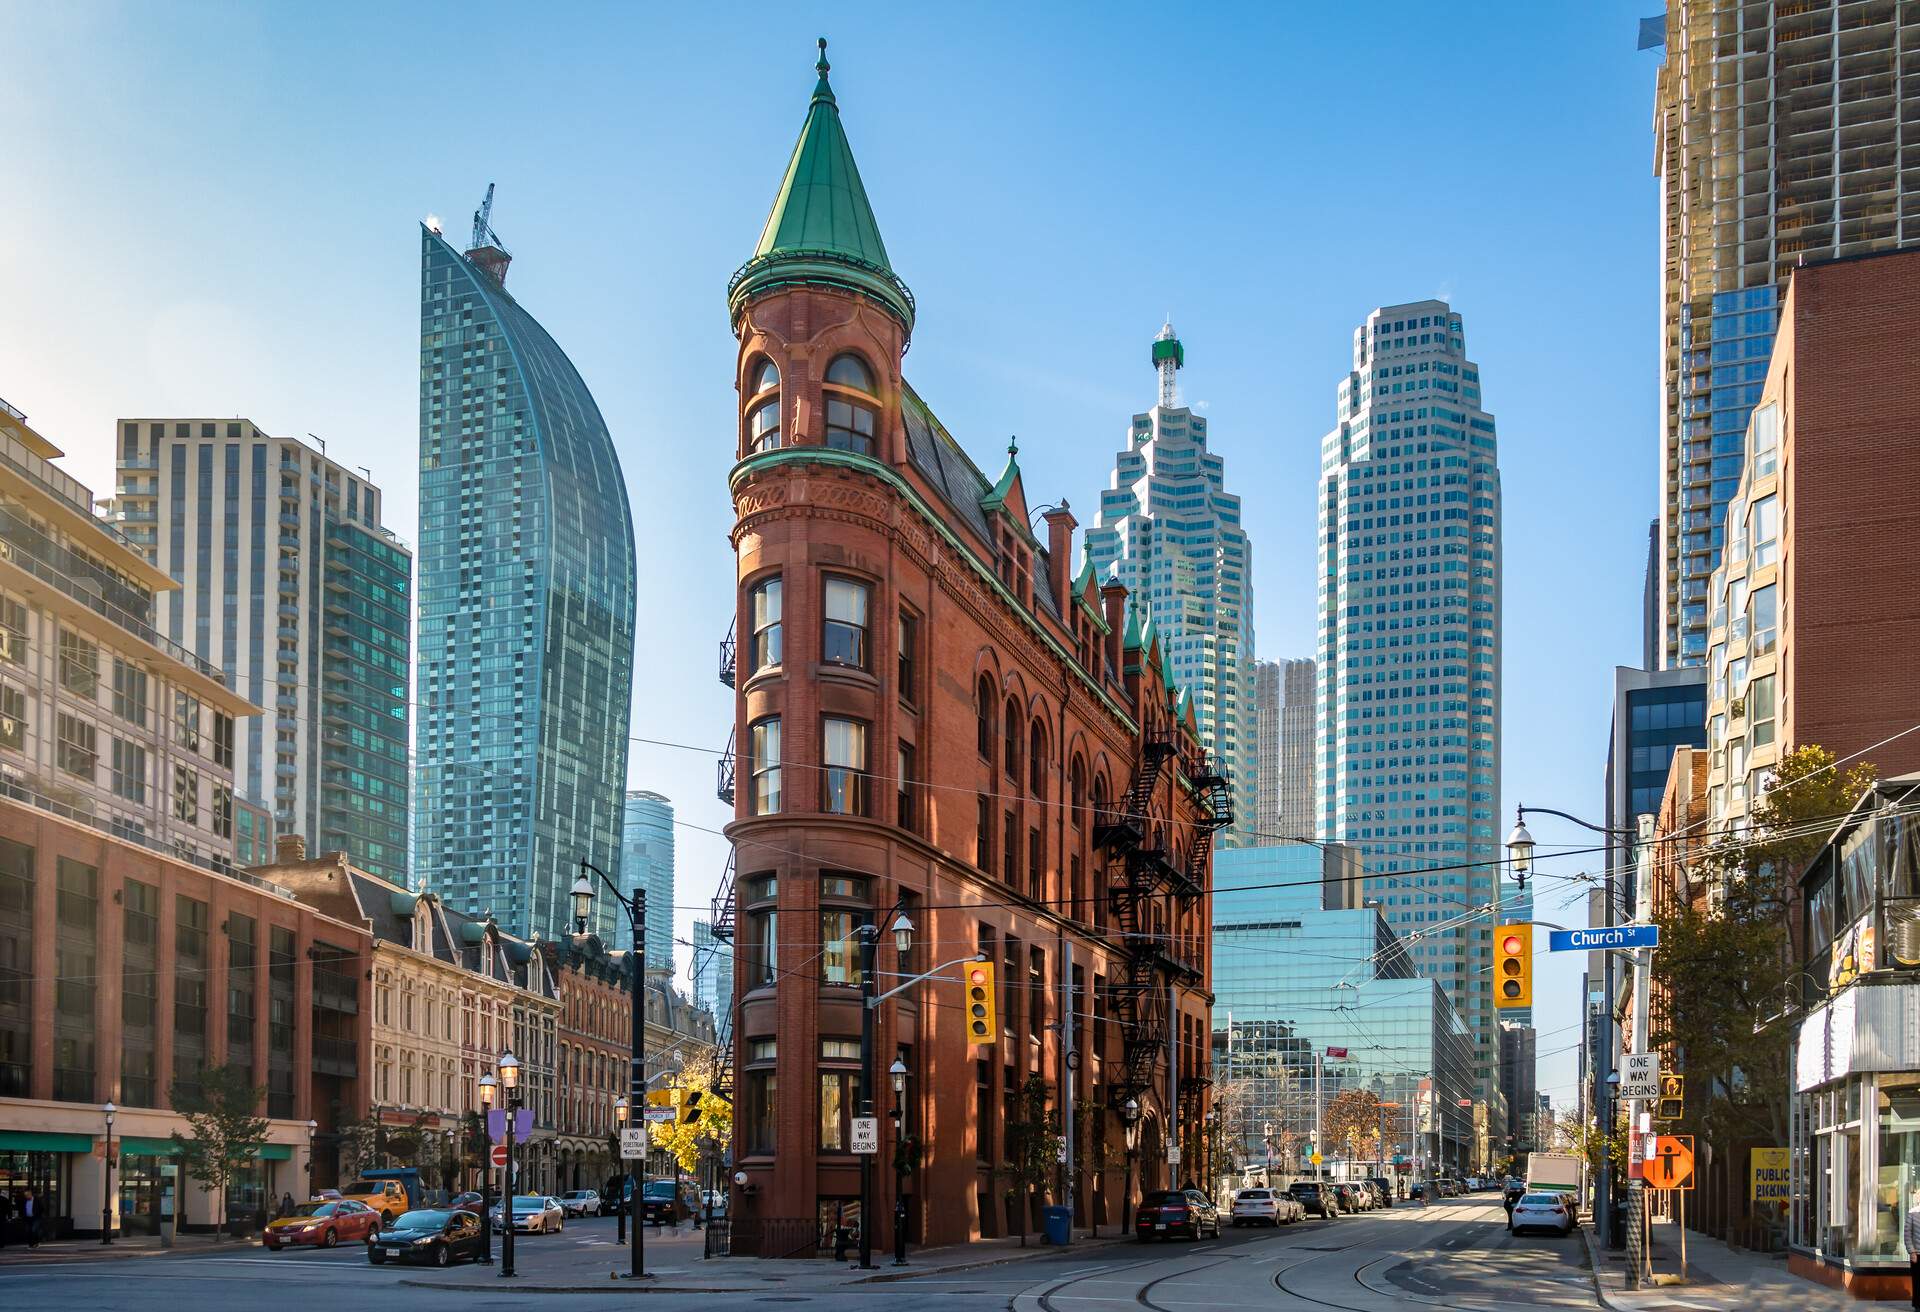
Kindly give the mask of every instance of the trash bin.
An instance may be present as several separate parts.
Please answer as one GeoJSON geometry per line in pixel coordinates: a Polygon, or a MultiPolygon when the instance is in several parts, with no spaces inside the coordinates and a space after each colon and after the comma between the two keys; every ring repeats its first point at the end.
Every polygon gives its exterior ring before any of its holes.
{"type": "Polygon", "coordinates": [[[1043,1223],[1045,1239],[1048,1244],[1064,1246],[1070,1243],[1071,1209],[1066,1206],[1045,1206],[1043,1210],[1043,1223]]]}

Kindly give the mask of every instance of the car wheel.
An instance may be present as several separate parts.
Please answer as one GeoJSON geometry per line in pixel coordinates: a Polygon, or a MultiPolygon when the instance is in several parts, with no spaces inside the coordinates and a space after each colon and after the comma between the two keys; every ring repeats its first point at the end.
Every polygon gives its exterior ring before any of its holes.
{"type": "Polygon", "coordinates": [[[377,1249],[369,1248],[369,1260],[371,1264],[376,1265],[384,1264],[386,1259],[384,1253],[377,1249]]]}
{"type": "Polygon", "coordinates": [[[442,1244],[435,1249],[433,1261],[436,1266],[444,1268],[449,1266],[451,1262],[451,1252],[449,1246],[442,1244]]]}
{"type": "Polygon", "coordinates": [[[321,1242],[323,1247],[331,1249],[336,1246],[338,1241],[337,1230],[330,1228],[325,1231],[321,1242]]]}

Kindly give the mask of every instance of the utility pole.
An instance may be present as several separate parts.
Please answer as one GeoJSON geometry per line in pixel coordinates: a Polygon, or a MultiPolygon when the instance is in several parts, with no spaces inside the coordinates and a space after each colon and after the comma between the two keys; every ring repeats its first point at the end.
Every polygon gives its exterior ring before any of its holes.
{"type": "Polygon", "coordinates": [[[1063,932],[1060,943],[1061,1030],[1061,1080],[1064,1135],[1062,1164],[1064,1169],[1062,1197],[1069,1210],[1068,1236],[1071,1241],[1072,1213],[1075,1196],[1075,1130],[1076,1126],[1075,1075],[1079,1060],[1076,1045],[1073,980],[1073,949],[1063,932]]]}
{"type": "MultiPolygon", "coordinates": [[[[1314,1082],[1313,1153],[1321,1157],[1323,1163],[1326,1157],[1325,1146],[1322,1140],[1322,1074],[1323,1058],[1322,1053],[1317,1047],[1314,1054],[1314,1082]]],[[[1322,1178],[1321,1162],[1313,1162],[1315,1179],[1322,1178]]]]}
{"type": "MultiPolygon", "coordinates": [[[[1644,1247],[1646,1198],[1644,1178],[1637,1174],[1628,1180],[1628,1289],[1641,1288],[1645,1254],[1644,1247]]],[[[1633,1053],[1642,1054],[1648,1052],[1648,1011],[1650,950],[1642,949],[1634,955],[1633,1001],[1633,1053]]],[[[1636,920],[1643,920],[1651,905],[1652,844],[1654,816],[1642,815],[1637,818],[1639,844],[1635,864],[1635,886],[1636,920]]],[[[1629,1100],[1629,1128],[1630,1144],[1641,1142],[1643,1099],[1629,1100]]],[[[1630,1145],[1629,1162],[1633,1161],[1635,1155],[1630,1145]]]]}
{"type": "Polygon", "coordinates": [[[1187,1169],[1184,1161],[1174,1161],[1180,1154],[1179,1113],[1179,1014],[1177,1008],[1177,997],[1173,981],[1170,977],[1167,984],[1168,1008],[1168,1045],[1169,1067],[1168,1102],[1169,1147],[1172,1151],[1168,1159],[1168,1188],[1179,1188],[1178,1172],[1172,1168],[1177,1164],[1182,1170],[1187,1169]]]}

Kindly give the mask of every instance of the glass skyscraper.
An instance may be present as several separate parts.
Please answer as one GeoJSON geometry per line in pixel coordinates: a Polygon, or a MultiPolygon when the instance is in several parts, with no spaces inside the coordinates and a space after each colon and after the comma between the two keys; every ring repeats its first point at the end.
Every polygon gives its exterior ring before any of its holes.
{"type": "Polygon", "coordinates": [[[1254,661],[1255,749],[1254,781],[1256,805],[1251,841],[1256,844],[1309,837],[1316,831],[1314,772],[1315,698],[1316,674],[1312,659],[1287,659],[1277,662],[1258,660],[1254,661]]]}
{"type": "MultiPolygon", "coordinates": [[[[419,718],[415,781],[417,874],[462,906],[492,910],[501,928],[518,936],[572,931],[568,894],[583,857],[615,877],[620,857],[635,619],[635,555],[625,484],[610,434],[586,384],[550,335],[502,286],[510,256],[494,243],[459,252],[432,228],[423,228],[421,285],[419,718]]],[[[612,943],[618,910],[604,895],[588,928],[612,943]]]]}
{"type": "MultiPolygon", "coordinates": [[[[645,890],[647,914],[644,951],[646,969],[672,971],[674,966],[675,853],[674,810],[670,800],[657,792],[634,790],[626,793],[624,802],[619,883],[624,893],[645,890]]],[[[632,947],[630,927],[621,925],[619,943],[622,948],[632,947]]]]}
{"type": "Polygon", "coordinates": [[[1479,370],[1466,356],[1462,318],[1439,300],[1376,309],[1354,333],[1353,369],[1337,388],[1337,426],[1323,440],[1319,519],[1319,837],[1359,848],[1369,871],[1366,891],[1403,939],[1416,970],[1440,982],[1475,1034],[1480,1073],[1491,1081],[1498,1058],[1491,981],[1491,924],[1485,910],[1496,894],[1501,664],[1501,504],[1494,417],[1482,407],[1479,370]]]}
{"type": "Polygon", "coordinates": [[[1118,454],[1109,487],[1102,492],[1097,520],[1085,533],[1086,550],[1100,580],[1116,576],[1145,607],[1161,637],[1169,682],[1191,695],[1202,744],[1232,781],[1235,824],[1221,839],[1230,843],[1254,831],[1255,801],[1254,648],[1250,542],[1241,525],[1240,498],[1224,491],[1224,459],[1207,448],[1208,420],[1177,403],[1176,372],[1184,363],[1184,348],[1167,323],[1151,346],[1159,383],[1159,403],[1132,418],[1127,449],[1118,454]]]}
{"type": "Polygon", "coordinates": [[[134,541],[181,585],[165,598],[158,618],[169,636],[222,670],[231,686],[267,711],[241,724],[230,759],[239,795],[271,811],[276,832],[302,835],[311,852],[344,851],[359,868],[402,883],[407,877],[409,689],[413,559],[410,549],[381,524],[382,491],[360,471],[343,466],[298,439],[271,436],[243,418],[119,420],[116,515],[134,541]]]}
{"type": "MultiPolygon", "coordinates": [[[[1435,1164],[1464,1166],[1473,1140],[1473,1113],[1459,1103],[1477,1094],[1473,1037],[1438,983],[1417,973],[1407,947],[1375,906],[1330,906],[1329,855],[1314,844],[1292,843],[1217,852],[1214,857],[1213,954],[1215,1080],[1236,1092],[1225,1101],[1223,1132],[1246,1164],[1261,1162],[1267,1150],[1263,1126],[1275,1124],[1275,1168],[1298,1172],[1314,1128],[1314,1058],[1321,1058],[1321,1107],[1349,1088],[1371,1090],[1387,1105],[1380,1145],[1359,1145],[1359,1160],[1392,1162],[1397,1152],[1429,1174],[1435,1164]]],[[[1330,1160],[1347,1149],[1330,1143],[1322,1151],[1330,1160]]]]}

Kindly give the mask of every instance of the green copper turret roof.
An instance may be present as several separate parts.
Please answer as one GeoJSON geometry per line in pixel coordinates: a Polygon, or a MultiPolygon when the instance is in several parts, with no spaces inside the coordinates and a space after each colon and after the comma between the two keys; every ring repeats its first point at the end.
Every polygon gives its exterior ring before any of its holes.
{"type": "Polygon", "coordinates": [[[982,499],[982,506],[989,509],[1003,507],[1006,500],[1019,476],[1017,438],[1009,442],[1007,463],[995,484],[982,499]]]}
{"type": "Polygon", "coordinates": [[[1136,603],[1130,599],[1128,605],[1127,620],[1123,636],[1122,649],[1127,650],[1139,649],[1144,644],[1139,609],[1136,603]]]}
{"type": "Polygon", "coordinates": [[[910,332],[915,313],[911,294],[892,269],[876,221],[840,119],[837,102],[828,79],[829,69],[822,37],[816,85],[803,128],[752,258],[735,275],[729,292],[730,308],[736,315],[744,302],[763,292],[785,285],[815,283],[839,286],[867,294],[886,306],[910,332]]]}

